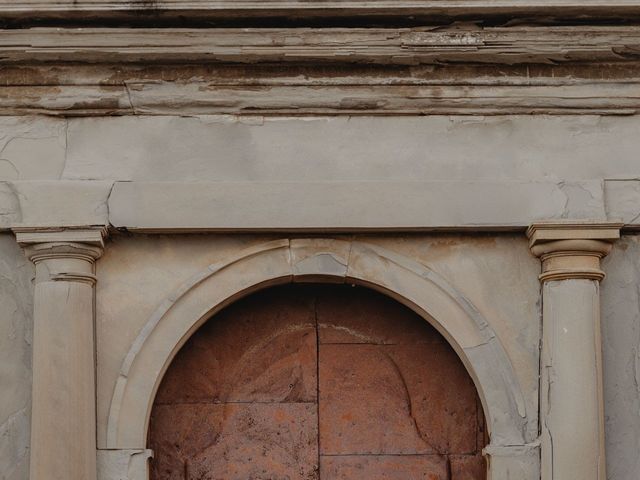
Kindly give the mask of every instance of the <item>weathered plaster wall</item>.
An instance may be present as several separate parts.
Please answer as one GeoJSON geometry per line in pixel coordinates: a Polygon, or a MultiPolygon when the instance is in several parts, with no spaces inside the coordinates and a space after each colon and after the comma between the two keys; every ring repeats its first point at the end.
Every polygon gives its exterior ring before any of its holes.
{"type": "Polygon", "coordinates": [[[29,448],[31,379],[32,299],[33,295],[32,280],[35,271],[18,247],[12,234],[0,234],[0,428],[0,480],[27,480],[29,468],[29,448]]]}
{"type": "MultiPolygon", "coordinates": [[[[275,181],[317,182],[372,181],[554,181],[566,194],[570,212],[591,211],[597,193],[571,182],[584,180],[597,185],[604,179],[620,179],[610,191],[621,192],[611,204],[614,218],[619,211],[640,214],[638,143],[640,117],[556,116],[299,118],[163,117],[78,118],[0,117],[0,182],[23,182],[19,196],[11,183],[0,185],[0,229],[24,215],[19,206],[33,202],[44,209],[33,208],[53,224],[73,209],[84,209],[78,219],[109,219],[107,199],[114,181],[230,182],[275,181]],[[77,189],[73,195],[53,195],[61,179],[77,189]],[[63,207],[47,212],[48,200],[64,200],[63,207]]],[[[268,240],[273,236],[121,236],[111,239],[98,266],[98,398],[99,441],[103,441],[106,416],[116,374],[129,345],[158,303],[193,273],[248,246],[268,240]]],[[[527,408],[537,408],[537,357],[539,316],[538,261],[530,255],[523,234],[491,237],[455,236],[366,237],[371,242],[424,262],[459,288],[492,322],[518,372],[527,396],[527,408]]],[[[624,236],[604,263],[608,276],[603,285],[603,330],[607,432],[608,473],[611,480],[636,480],[640,465],[640,376],[638,372],[640,344],[640,243],[637,236],[624,236]]],[[[28,468],[32,270],[10,234],[0,234],[0,475],[0,480],[27,480],[28,468]]]]}
{"type": "Polygon", "coordinates": [[[640,117],[557,116],[469,117],[421,117],[268,119],[201,116],[197,117],[142,117],[58,119],[2,118],[4,136],[1,154],[4,165],[2,179],[48,179],[228,181],[251,180],[259,181],[386,180],[418,179],[431,180],[499,179],[524,180],[556,179],[560,180],[614,177],[637,173],[635,133],[640,125],[640,117]]]}
{"type": "Polygon", "coordinates": [[[607,453],[607,470],[609,480],[635,480],[640,472],[640,459],[638,455],[640,448],[640,236],[626,235],[614,245],[613,252],[605,259],[604,268],[608,277],[602,282],[602,318],[604,370],[606,435],[607,453]]]}
{"type": "Polygon", "coordinates": [[[142,116],[56,119],[36,117],[0,117],[0,180],[41,180],[45,179],[147,181],[242,181],[455,180],[552,180],[595,179],[637,176],[637,143],[635,135],[640,127],[640,117],[558,116],[425,117],[239,118],[228,116],[174,117],[168,116],[146,117],[142,116]]]}
{"type": "Polygon", "coordinates": [[[4,136],[0,140],[0,230],[18,226],[76,226],[110,223],[119,228],[173,231],[177,229],[230,230],[269,227],[284,229],[305,227],[330,228],[438,228],[487,226],[523,229],[535,220],[562,218],[619,219],[640,228],[640,199],[635,134],[640,126],[639,116],[513,116],[477,117],[302,117],[298,118],[211,116],[180,117],[164,116],[67,118],[1,117],[0,122],[4,136]],[[372,198],[383,198],[374,213],[369,207],[372,198]]]}

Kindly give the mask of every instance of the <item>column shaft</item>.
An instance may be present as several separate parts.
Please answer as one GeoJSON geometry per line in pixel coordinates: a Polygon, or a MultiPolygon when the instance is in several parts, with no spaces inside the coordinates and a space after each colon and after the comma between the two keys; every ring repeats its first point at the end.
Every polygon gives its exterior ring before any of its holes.
{"type": "Polygon", "coordinates": [[[541,466],[542,480],[606,480],[603,391],[601,351],[599,283],[605,276],[600,267],[600,261],[610,251],[612,242],[619,237],[620,224],[584,222],[546,222],[532,225],[528,231],[532,252],[542,260],[542,298],[543,304],[540,395],[541,466]]]}
{"type": "Polygon", "coordinates": [[[599,289],[598,281],[585,279],[566,280],[545,282],[543,288],[543,336],[541,366],[541,419],[543,480],[562,479],[605,480],[604,425],[602,395],[602,370],[600,348],[599,289]]]}
{"type": "MultiPolygon", "coordinates": [[[[96,478],[95,384],[95,373],[93,313],[93,289],[90,284],[71,281],[50,281],[37,282],[35,290],[33,354],[33,373],[31,467],[30,480],[83,480],[96,478]]],[[[39,263],[38,269],[47,267],[39,263]]]]}
{"type": "Polygon", "coordinates": [[[67,231],[16,231],[17,239],[36,266],[36,281],[34,297],[33,368],[30,480],[96,480],[96,418],[95,351],[94,262],[102,253],[102,230],[71,230],[67,231]],[[78,237],[82,242],[70,241],[78,237]]]}

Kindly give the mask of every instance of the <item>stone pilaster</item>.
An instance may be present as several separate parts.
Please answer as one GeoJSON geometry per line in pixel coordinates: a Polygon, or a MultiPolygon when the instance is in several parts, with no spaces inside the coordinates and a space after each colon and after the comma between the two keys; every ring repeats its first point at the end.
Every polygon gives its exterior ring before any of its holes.
{"type": "Polygon", "coordinates": [[[103,251],[103,229],[77,229],[73,230],[15,230],[16,238],[28,257],[36,265],[36,279],[34,302],[33,376],[30,480],[96,480],[95,353],[94,263],[103,251]]]}
{"type": "Polygon", "coordinates": [[[540,404],[542,466],[542,480],[605,480],[604,419],[601,351],[599,282],[605,277],[599,261],[610,252],[612,242],[619,237],[621,224],[577,222],[534,223],[528,230],[531,251],[542,260],[543,331],[542,336],[540,404]]]}

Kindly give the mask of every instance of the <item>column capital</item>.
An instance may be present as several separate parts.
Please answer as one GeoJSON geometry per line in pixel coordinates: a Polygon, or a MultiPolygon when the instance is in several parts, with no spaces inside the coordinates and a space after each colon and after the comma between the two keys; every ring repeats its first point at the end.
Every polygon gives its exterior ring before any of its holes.
{"type": "Polygon", "coordinates": [[[611,222],[569,221],[534,222],[526,231],[530,242],[529,246],[533,254],[542,260],[543,271],[539,278],[543,281],[574,279],[582,279],[601,280],[606,276],[600,267],[600,260],[610,252],[613,242],[620,237],[620,230],[624,224],[611,222]]]}
{"type": "Polygon", "coordinates": [[[80,258],[92,262],[100,257],[104,248],[104,240],[108,230],[104,227],[88,227],[86,228],[49,228],[45,229],[33,228],[17,228],[13,230],[18,243],[24,250],[28,258],[35,263],[41,260],[49,258],[80,258]]]}
{"type": "Polygon", "coordinates": [[[94,262],[102,255],[104,247],[104,241],[107,231],[103,226],[97,228],[67,229],[38,229],[26,228],[14,229],[17,242],[23,249],[27,258],[36,265],[36,283],[47,281],[61,281],[86,283],[92,285],[97,281],[94,272],[94,262]]]}

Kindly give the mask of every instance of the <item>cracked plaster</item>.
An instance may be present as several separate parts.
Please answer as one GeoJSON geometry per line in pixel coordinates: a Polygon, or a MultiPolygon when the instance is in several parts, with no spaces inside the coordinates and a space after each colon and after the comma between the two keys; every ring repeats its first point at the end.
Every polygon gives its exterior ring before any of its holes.
{"type": "Polygon", "coordinates": [[[605,259],[603,266],[608,275],[602,283],[602,326],[605,408],[605,425],[608,480],[634,480],[640,471],[640,458],[637,453],[640,449],[640,236],[624,236],[614,244],[612,251],[605,259]]]}
{"type": "Polygon", "coordinates": [[[34,275],[33,267],[24,256],[10,234],[0,234],[0,321],[0,382],[2,394],[0,398],[0,480],[28,480],[30,425],[31,381],[32,303],[33,288],[31,283],[34,275]]]}
{"type": "MultiPolygon", "coordinates": [[[[29,117],[2,117],[0,166],[0,227],[30,222],[105,223],[108,219],[108,199],[115,180],[246,181],[293,179],[298,180],[467,180],[549,182],[561,193],[557,217],[604,216],[635,222],[640,218],[636,135],[640,117],[547,117],[472,118],[440,117],[379,119],[255,119],[250,122],[229,117],[167,118],[70,119],[67,145],[67,120],[29,117]]],[[[508,354],[523,382],[527,404],[536,405],[537,395],[534,365],[537,348],[533,312],[539,312],[536,275],[540,265],[527,252],[525,243],[498,236],[497,247],[484,245],[480,237],[438,237],[425,243],[420,237],[406,236],[369,240],[426,262],[471,298],[503,339],[508,354]],[[501,285],[500,295],[495,294],[495,285],[501,285]]],[[[638,309],[639,255],[638,237],[624,236],[603,264],[608,276],[602,284],[603,328],[608,469],[609,480],[634,480],[640,467],[636,453],[640,448],[640,414],[638,309]]],[[[124,343],[137,333],[134,318],[146,318],[146,311],[181,278],[201,264],[220,261],[237,249],[274,237],[204,237],[142,236],[132,239],[117,236],[105,251],[110,259],[99,262],[99,342],[117,331],[124,343]],[[120,306],[112,298],[125,299],[120,306]],[[145,276],[134,269],[143,268],[145,276]]],[[[30,370],[31,268],[9,234],[0,234],[1,265],[0,298],[2,305],[19,305],[18,310],[4,308],[0,320],[0,342],[7,342],[0,370],[14,387],[10,396],[0,398],[0,459],[1,480],[27,480],[28,415],[30,370]]],[[[118,345],[99,351],[99,395],[106,395],[113,371],[125,352],[118,345]]],[[[323,258],[329,265],[340,271],[340,259],[323,258]]]]}
{"type": "Polygon", "coordinates": [[[63,177],[69,179],[148,181],[407,181],[502,180],[543,181],[599,180],[606,178],[637,174],[637,151],[635,135],[640,125],[640,117],[554,116],[462,117],[432,116],[420,117],[265,118],[260,122],[245,122],[230,116],[173,117],[169,116],[143,117],[132,118],[81,118],[69,120],[68,158],[63,177]]]}

